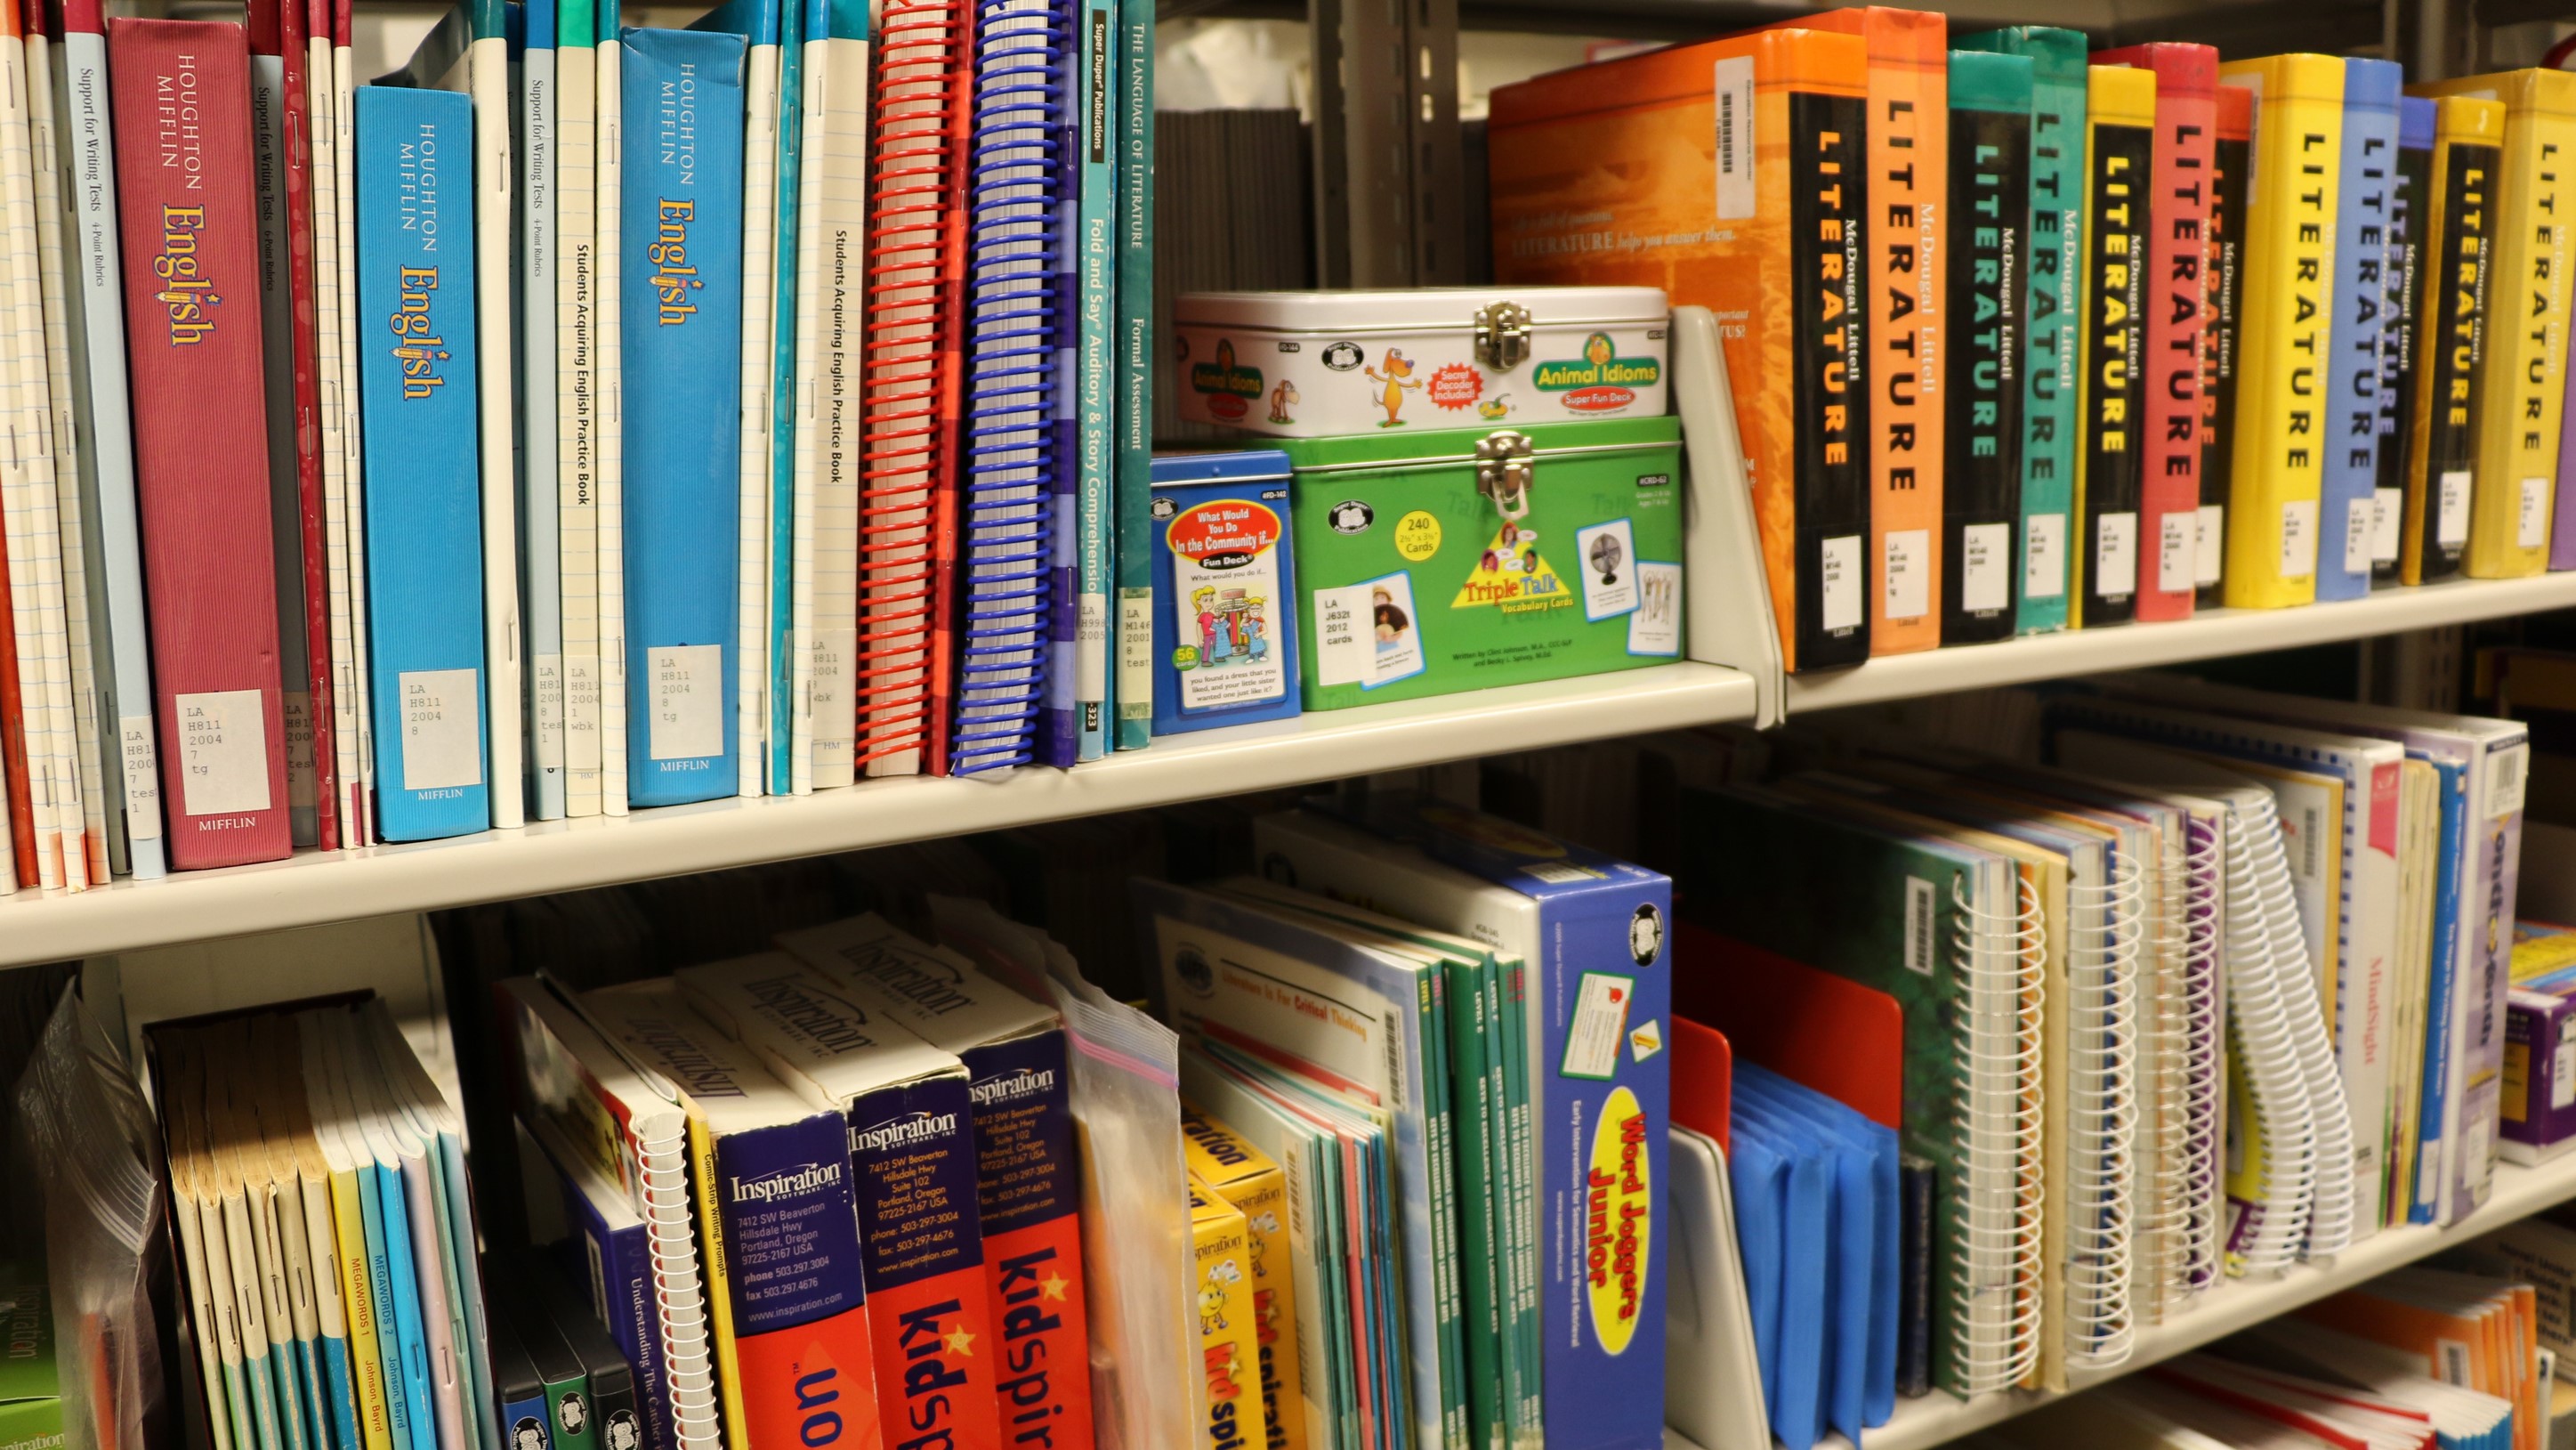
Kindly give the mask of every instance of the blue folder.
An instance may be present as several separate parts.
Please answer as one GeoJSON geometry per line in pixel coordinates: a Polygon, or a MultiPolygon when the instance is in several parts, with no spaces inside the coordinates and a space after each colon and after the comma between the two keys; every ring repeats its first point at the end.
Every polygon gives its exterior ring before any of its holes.
{"type": "Polygon", "coordinates": [[[1895,1132],[1831,1098],[1751,1063],[1736,1066],[1735,1103],[1813,1133],[1836,1150],[1833,1277],[1837,1319],[1829,1335],[1828,1356],[1834,1370],[1829,1398],[1834,1426],[1857,1444],[1859,1427],[1883,1425],[1893,1410],[1900,1275],[1899,1151],[1895,1132]]]}
{"type": "Polygon", "coordinates": [[[1759,1111],[1737,1106],[1730,1141],[1739,1155],[1766,1150],[1778,1159],[1777,1235],[1766,1244],[1743,1243],[1748,1286],[1767,1281],[1773,1287],[1776,1354],[1762,1355],[1764,1310],[1757,1299],[1756,1320],[1757,1357],[1763,1361],[1767,1401],[1773,1432],[1787,1450],[1810,1450],[1823,1433],[1824,1355],[1827,1317],[1834,1312],[1828,1293],[1834,1257],[1829,1248],[1834,1170],[1833,1155],[1815,1133],[1798,1124],[1777,1125],[1759,1111]],[[1757,1275],[1756,1258],[1763,1251],[1774,1255],[1770,1267],[1757,1275]]]}

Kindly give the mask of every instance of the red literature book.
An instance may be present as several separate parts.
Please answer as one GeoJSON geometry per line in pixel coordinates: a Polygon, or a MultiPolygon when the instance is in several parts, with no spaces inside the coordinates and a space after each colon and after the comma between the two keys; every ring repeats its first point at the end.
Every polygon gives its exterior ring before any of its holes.
{"type": "Polygon", "coordinates": [[[271,532],[247,44],[244,28],[227,23],[116,19],[108,27],[138,491],[171,865],[186,870],[284,858],[291,850],[271,532]]]}
{"type": "Polygon", "coordinates": [[[2200,498],[2202,345],[2205,332],[2205,236],[2216,179],[2217,51],[2206,44],[2156,43],[2094,53],[2093,63],[2150,69],[2157,77],[2149,272],[2142,294],[2149,299],[2141,394],[2147,414],[2141,434],[2144,451],[2137,620],[2154,621],[2188,618],[2194,607],[2200,498]]]}

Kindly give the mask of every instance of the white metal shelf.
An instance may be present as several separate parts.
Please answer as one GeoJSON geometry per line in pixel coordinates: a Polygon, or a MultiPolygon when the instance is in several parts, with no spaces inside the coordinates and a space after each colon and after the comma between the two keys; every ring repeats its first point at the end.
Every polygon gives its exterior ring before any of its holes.
{"type": "Polygon", "coordinates": [[[610,884],[1208,798],[1440,763],[1499,752],[1753,717],[1757,688],[1750,677],[1721,665],[1683,662],[1640,670],[1365,707],[1176,737],[1071,770],[1023,769],[996,779],[887,778],[800,798],[735,799],[489,832],[447,841],[298,855],[286,861],[115,884],[79,893],[24,891],[0,898],[0,967],[610,884]]]}
{"type": "Polygon", "coordinates": [[[2275,610],[2221,609],[2200,612],[2188,620],[2065,632],[1881,658],[1846,669],[1788,676],[1785,699],[1789,715],[1818,710],[2348,640],[2576,606],[2576,571],[2511,580],[2456,580],[2433,585],[2377,591],[2361,599],[2275,610]]]}
{"type": "MultiPolygon", "coordinates": [[[[2074,1371],[2070,1377],[2076,1391],[2107,1382],[2187,1352],[2576,1197],[2576,1155],[2532,1169],[2500,1163],[2490,1200],[2474,1214],[2445,1228],[2416,1226],[2382,1230],[2326,1265],[2297,1267],[2272,1280],[2229,1280],[2177,1318],[2139,1331],[2131,1360],[2114,1370],[2074,1371]]],[[[1866,1450],[1926,1450],[2040,1407],[2060,1396],[2022,1392],[1997,1393],[1962,1401],[1938,1393],[1900,1401],[1888,1424],[1865,1435],[1866,1450]]],[[[1665,1450],[1703,1450],[1668,1428],[1665,1450]]],[[[1830,1435],[1821,1444],[1829,1450],[1851,1450],[1844,1438],[1830,1435]]],[[[1710,1446],[1704,1450],[1765,1450],[1769,1447],[1710,1446]]]]}

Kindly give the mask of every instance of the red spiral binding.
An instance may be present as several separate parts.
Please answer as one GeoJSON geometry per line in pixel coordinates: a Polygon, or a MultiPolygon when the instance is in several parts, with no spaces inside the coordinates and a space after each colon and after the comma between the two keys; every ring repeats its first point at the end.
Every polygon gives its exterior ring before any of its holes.
{"type": "Polygon", "coordinates": [[[874,134],[870,146],[860,534],[861,606],[856,761],[871,774],[903,773],[941,766],[931,738],[932,700],[946,698],[949,652],[936,646],[954,541],[953,407],[947,403],[955,269],[950,238],[959,148],[952,143],[952,115],[961,110],[963,25],[956,0],[887,0],[873,53],[874,134]]]}

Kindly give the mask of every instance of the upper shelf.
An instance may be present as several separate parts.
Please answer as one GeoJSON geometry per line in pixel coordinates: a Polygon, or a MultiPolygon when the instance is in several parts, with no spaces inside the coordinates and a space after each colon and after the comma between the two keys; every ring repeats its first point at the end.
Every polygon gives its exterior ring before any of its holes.
{"type": "Polygon", "coordinates": [[[604,885],[1230,795],[1618,735],[1753,718],[1756,689],[1751,677],[1721,666],[1683,662],[1634,671],[1367,707],[1176,737],[1068,771],[1026,768],[995,779],[886,778],[805,797],[738,799],[492,831],[448,841],[299,854],[286,861],[116,884],[79,893],[24,891],[0,898],[0,967],[604,885]]]}
{"type": "Polygon", "coordinates": [[[2425,629],[2576,606],[2576,573],[2557,573],[2516,580],[2457,580],[2433,585],[2377,591],[2362,599],[2276,610],[2209,609],[2186,621],[2059,633],[1877,659],[1847,669],[1789,676],[1785,687],[1788,712],[1798,713],[2070,676],[2096,674],[2425,629]]]}
{"type": "MultiPolygon", "coordinates": [[[[2536,1167],[2499,1164],[2488,1202],[2467,1218],[2441,1229],[2419,1226],[2384,1229],[2327,1263],[2300,1266],[2267,1280],[2232,1279],[2210,1291],[2198,1304],[2164,1323],[2140,1329],[2131,1359],[2116,1369],[2071,1372],[2076,1391],[2131,1374],[2552,1207],[2576,1198],[2576,1156],[2536,1167]]],[[[1926,1450],[2040,1407],[2058,1396],[2004,1391],[1963,1401],[1938,1393],[1901,1401],[1886,1425],[1866,1432],[1866,1450],[1926,1450]]],[[[1667,1430],[1665,1450],[1703,1450],[1673,1430],[1667,1430]]],[[[1845,1438],[1829,1435],[1820,1444],[1823,1450],[1852,1450],[1845,1438]]],[[[1764,1450],[1768,1447],[1709,1446],[1704,1450],[1764,1450]]]]}

